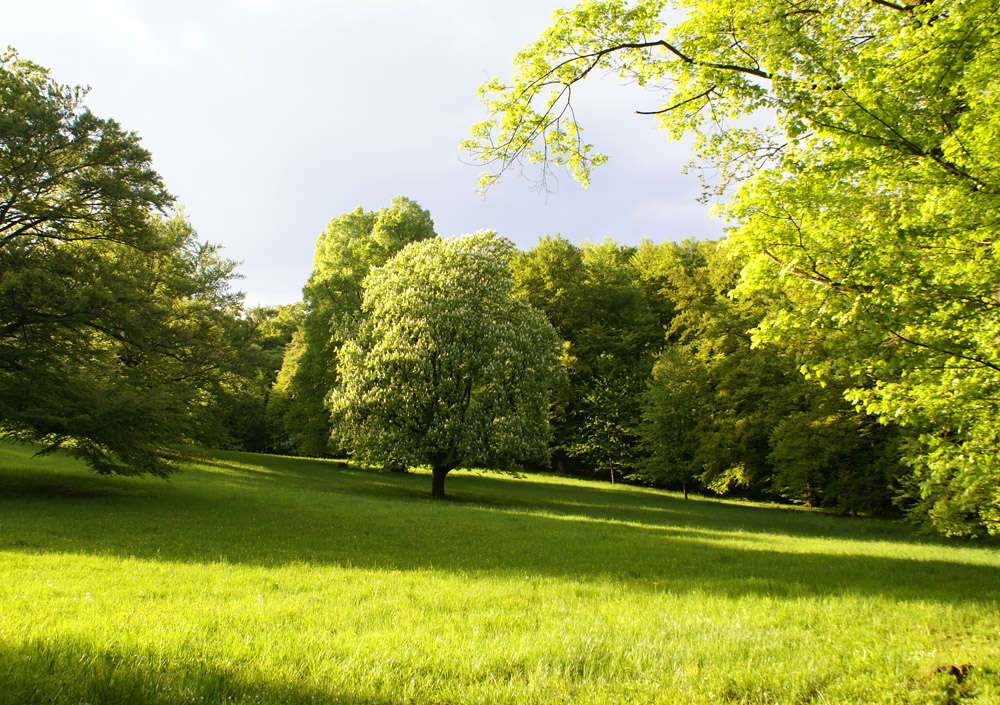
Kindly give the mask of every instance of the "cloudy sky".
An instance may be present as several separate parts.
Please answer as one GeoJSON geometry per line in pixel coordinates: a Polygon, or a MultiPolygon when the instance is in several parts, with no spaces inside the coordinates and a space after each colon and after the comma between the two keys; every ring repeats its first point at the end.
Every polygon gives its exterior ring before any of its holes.
{"type": "Polygon", "coordinates": [[[586,191],[560,172],[556,193],[539,194],[530,180],[511,175],[483,197],[474,188],[481,169],[457,148],[471,124],[486,117],[475,91],[489,76],[510,77],[512,56],[547,26],[553,9],[575,4],[570,0],[235,0],[5,0],[0,41],[46,67],[60,83],[90,85],[87,103],[100,117],[110,117],[139,134],[166,183],[204,239],[223,245],[225,256],[239,261],[248,306],[296,302],[312,267],[313,244],[329,219],[360,206],[372,211],[387,205],[394,195],[409,196],[431,212],[438,233],[445,237],[486,228],[498,231],[527,250],[543,235],[560,233],[574,242],[611,238],[624,243],[718,237],[722,227],[697,200],[698,178],[679,173],[691,155],[685,144],[668,141],[649,119],[633,112],[655,105],[655,97],[606,79],[588,86],[577,105],[589,141],[611,157],[586,191]]]}

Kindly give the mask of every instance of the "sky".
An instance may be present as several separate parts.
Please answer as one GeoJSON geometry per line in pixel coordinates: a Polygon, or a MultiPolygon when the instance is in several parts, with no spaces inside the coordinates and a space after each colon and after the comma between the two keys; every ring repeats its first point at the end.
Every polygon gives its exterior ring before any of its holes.
{"type": "Polygon", "coordinates": [[[311,271],[314,243],[329,220],[358,207],[378,211],[398,195],[408,196],[430,212],[439,235],[449,237],[484,229],[494,230],[528,250],[543,236],[560,234],[576,243],[612,238],[622,243],[721,237],[723,224],[698,202],[698,177],[680,173],[692,157],[689,144],[670,141],[651,119],[634,111],[656,107],[657,97],[605,77],[574,92],[586,139],[611,158],[585,190],[560,170],[548,193],[539,192],[533,178],[512,174],[482,196],[475,187],[482,168],[458,148],[472,124],[487,117],[476,88],[492,76],[510,79],[514,54],[548,26],[553,9],[575,5],[571,0],[232,0],[5,0],[0,42],[48,69],[57,82],[91,87],[85,102],[94,113],[139,134],[165,184],[203,239],[223,246],[223,256],[239,261],[247,307],[297,302],[311,271]]]}

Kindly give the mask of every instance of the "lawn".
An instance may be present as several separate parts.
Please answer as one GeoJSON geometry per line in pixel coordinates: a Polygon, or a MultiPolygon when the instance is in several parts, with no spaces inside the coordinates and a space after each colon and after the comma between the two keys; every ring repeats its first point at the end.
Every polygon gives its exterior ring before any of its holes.
{"type": "Polygon", "coordinates": [[[550,477],[457,472],[448,477],[446,502],[430,500],[430,476],[369,473],[332,462],[216,452],[170,480],[98,477],[66,457],[33,458],[29,449],[0,445],[0,703],[477,703],[1000,703],[1000,550],[996,544],[955,543],[919,536],[900,523],[834,517],[808,511],[733,503],[550,477]]]}

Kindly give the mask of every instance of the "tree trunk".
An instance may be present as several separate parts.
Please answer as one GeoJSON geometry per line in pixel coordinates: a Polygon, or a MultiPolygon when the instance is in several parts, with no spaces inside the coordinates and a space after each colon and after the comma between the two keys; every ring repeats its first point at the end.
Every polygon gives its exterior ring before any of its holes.
{"type": "Polygon", "coordinates": [[[683,483],[683,497],[686,501],[688,498],[688,487],[686,483],[683,483]]]}
{"type": "Polygon", "coordinates": [[[444,486],[445,478],[449,470],[445,469],[432,468],[432,498],[445,498],[444,486]]]}

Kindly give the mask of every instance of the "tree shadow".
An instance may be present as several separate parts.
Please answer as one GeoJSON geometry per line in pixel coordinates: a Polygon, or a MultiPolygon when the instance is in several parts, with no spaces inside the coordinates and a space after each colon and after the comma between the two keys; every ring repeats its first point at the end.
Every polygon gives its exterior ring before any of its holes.
{"type": "MultiPolygon", "coordinates": [[[[451,473],[446,485],[448,503],[500,508],[511,508],[594,517],[651,525],[681,522],[688,527],[712,531],[756,532],[806,538],[834,538],[842,536],[853,541],[891,541],[917,545],[957,546],[963,542],[919,533],[903,522],[885,519],[858,519],[790,506],[744,502],[694,495],[686,500],[674,494],[636,486],[596,483],[563,483],[548,476],[520,473],[515,483],[496,473],[458,472],[451,473]]],[[[255,478],[319,492],[420,501],[429,499],[431,478],[425,473],[400,474],[361,470],[341,461],[309,459],[281,456],[266,456],[268,465],[281,471],[268,470],[255,478]],[[339,480],[331,485],[329,473],[335,471],[339,480]]],[[[247,453],[227,453],[224,457],[206,458],[202,465],[254,473],[253,463],[262,463],[261,456],[247,453]],[[245,462],[234,462],[233,458],[242,458],[245,462]]],[[[979,540],[980,545],[1000,548],[1000,539],[979,540]]]]}
{"type": "Polygon", "coordinates": [[[297,682],[285,683],[254,674],[251,667],[222,666],[219,662],[199,663],[188,661],[178,664],[170,657],[147,647],[141,651],[124,652],[112,646],[60,639],[54,643],[37,641],[19,645],[0,645],[0,670],[4,675],[0,696],[0,705],[39,705],[51,703],[79,703],[129,705],[188,703],[198,702],[274,704],[323,703],[341,703],[345,705],[389,705],[402,701],[373,694],[346,693],[311,682],[304,674],[297,682]]]}
{"type": "Polygon", "coordinates": [[[871,595],[900,600],[993,604],[1000,599],[1000,562],[994,549],[936,545],[942,542],[915,537],[901,525],[678,498],[637,488],[569,485],[531,477],[512,482],[499,477],[464,473],[448,478],[452,502],[431,500],[429,476],[366,472],[333,462],[225,453],[200,463],[208,472],[193,470],[175,484],[119,478],[119,494],[9,493],[0,485],[0,551],[83,553],[193,563],[231,562],[259,566],[305,563],[343,565],[380,570],[436,570],[477,575],[519,576],[528,575],[621,583],[634,590],[781,596],[871,595]]]}

